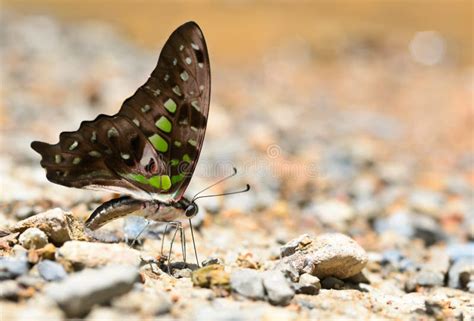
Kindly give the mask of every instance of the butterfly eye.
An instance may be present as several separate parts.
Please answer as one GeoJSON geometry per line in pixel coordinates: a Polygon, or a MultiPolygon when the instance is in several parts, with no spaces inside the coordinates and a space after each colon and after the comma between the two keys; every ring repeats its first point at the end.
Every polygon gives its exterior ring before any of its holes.
{"type": "Polygon", "coordinates": [[[190,218],[195,216],[198,212],[198,208],[196,204],[195,203],[191,203],[186,209],[185,213],[186,217],[190,218]]]}

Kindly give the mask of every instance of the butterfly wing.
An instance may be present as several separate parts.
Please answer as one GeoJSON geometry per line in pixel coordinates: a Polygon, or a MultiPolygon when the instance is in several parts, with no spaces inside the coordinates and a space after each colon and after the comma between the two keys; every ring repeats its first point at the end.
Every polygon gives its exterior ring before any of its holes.
{"type": "Polygon", "coordinates": [[[188,22],[173,32],[163,48],[157,65],[146,83],[124,102],[119,112],[113,116],[100,115],[93,121],[82,122],[78,131],[61,133],[59,142],[54,145],[38,142],[32,142],[32,148],[42,155],[41,165],[46,169],[48,179],[55,183],[72,187],[98,189],[123,193],[138,198],[147,199],[151,197],[166,201],[180,199],[189,183],[198,160],[205,134],[210,100],[210,67],[206,44],[201,29],[193,22],[188,22]]]}

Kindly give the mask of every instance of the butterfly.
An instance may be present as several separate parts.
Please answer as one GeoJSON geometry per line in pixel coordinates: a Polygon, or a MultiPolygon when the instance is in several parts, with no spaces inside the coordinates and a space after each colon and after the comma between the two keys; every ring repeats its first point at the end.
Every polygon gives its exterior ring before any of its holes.
{"type": "Polygon", "coordinates": [[[120,193],[126,195],[104,203],[94,211],[86,222],[86,227],[94,230],[114,219],[133,213],[139,213],[147,219],[162,222],[171,222],[181,218],[193,218],[198,212],[198,207],[194,200],[183,197],[194,171],[203,145],[209,112],[211,81],[209,56],[204,36],[199,26],[194,22],[187,22],[176,29],[166,42],[160,54],[157,65],[145,83],[130,97],[124,101],[118,113],[112,116],[101,114],[91,121],[83,121],[77,131],[61,132],[57,145],[36,141],[31,144],[32,149],[42,155],[41,166],[46,169],[47,179],[51,182],[69,187],[99,190],[120,193]]]}

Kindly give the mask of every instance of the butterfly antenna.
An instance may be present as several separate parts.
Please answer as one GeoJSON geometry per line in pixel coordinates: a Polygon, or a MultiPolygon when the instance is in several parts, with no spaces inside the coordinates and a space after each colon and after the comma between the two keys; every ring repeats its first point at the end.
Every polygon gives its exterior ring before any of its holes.
{"type": "Polygon", "coordinates": [[[219,180],[211,185],[207,187],[195,194],[192,200],[192,201],[196,200],[198,195],[207,190],[224,181],[236,175],[237,174],[237,170],[234,166],[233,168],[233,173],[219,180]]]}
{"type": "Polygon", "coordinates": [[[223,196],[235,194],[238,194],[247,192],[250,190],[250,186],[251,185],[247,184],[245,189],[237,191],[227,192],[226,192],[219,194],[206,195],[193,198],[193,201],[196,201],[197,199],[210,197],[223,196]]]}

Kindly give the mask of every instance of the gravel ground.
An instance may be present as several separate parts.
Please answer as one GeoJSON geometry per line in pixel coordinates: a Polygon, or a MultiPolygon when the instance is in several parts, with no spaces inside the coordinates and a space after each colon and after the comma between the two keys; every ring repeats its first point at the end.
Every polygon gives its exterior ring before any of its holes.
{"type": "MultiPolygon", "coordinates": [[[[115,113],[123,100],[143,83],[156,62],[156,52],[146,52],[125,41],[112,28],[96,23],[62,24],[48,17],[20,16],[4,11],[1,17],[2,100],[0,104],[0,173],[2,181],[0,204],[0,310],[4,320],[60,320],[79,317],[88,320],[314,320],[318,319],[473,320],[474,267],[473,160],[466,117],[472,116],[470,73],[450,62],[428,72],[410,61],[393,46],[378,55],[355,44],[338,58],[338,62],[314,64],[310,48],[274,49],[258,68],[235,70],[213,65],[213,92],[208,129],[202,156],[189,190],[189,196],[237,167],[241,174],[212,191],[219,192],[252,184],[251,192],[223,198],[201,199],[200,213],[193,221],[201,269],[195,264],[188,228],[186,265],[178,240],[174,248],[171,267],[161,262],[160,250],[163,226],[151,226],[132,247],[130,243],[146,223],[137,216],[115,221],[92,234],[84,231],[83,223],[93,209],[113,195],[64,188],[48,182],[34,152],[28,147],[32,140],[56,141],[60,131],[77,129],[81,120],[94,118],[98,113],[115,113]],[[353,106],[369,100],[374,106],[353,106]],[[349,103],[340,97],[359,97],[349,103]]],[[[168,248],[171,235],[166,236],[164,245],[168,248]]]]}

